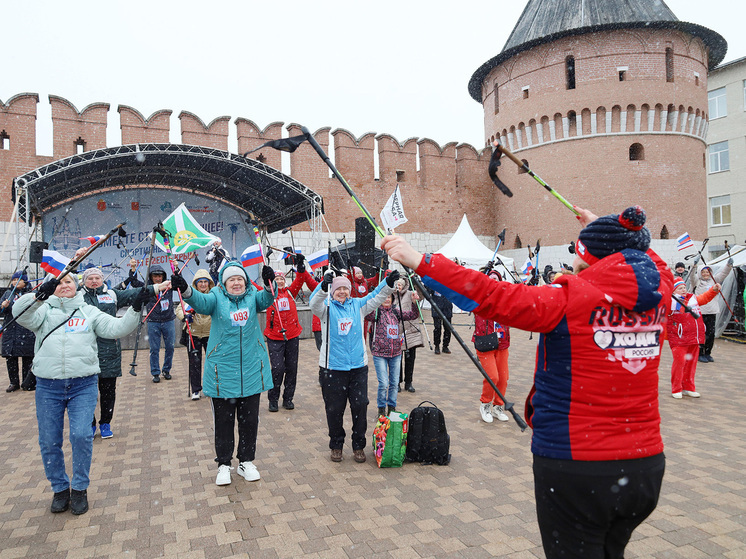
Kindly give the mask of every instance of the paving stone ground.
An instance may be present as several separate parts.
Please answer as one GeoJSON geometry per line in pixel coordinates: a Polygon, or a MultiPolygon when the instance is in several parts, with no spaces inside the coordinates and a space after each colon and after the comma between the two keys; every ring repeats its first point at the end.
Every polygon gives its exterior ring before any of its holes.
{"type": "MultiPolygon", "coordinates": [[[[408,411],[426,399],[443,408],[451,438],[452,462],[445,467],[408,464],[398,469],[377,469],[368,444],[368,463],[354,463],[348,438],[342,463],[331,463],[317,372],[318,355],[313,340],[301,340],[299,380],[294,410],[268,414],[263,396],[256,460],[262,479],[252,484],[234,474],[231,486],[216,487],[210,400],[191,401],[187,398],[186,350],[177,348],[172,380],[153,385],[147,372],[147,351],[138,356],[140,376],[120,378],[111,440],[95,439],[89,493],[90,511],[82,516],[49,513],[52,492],[44,475],[38,447],[33,393],[0,394],[0,558],[220,558],[224,557],[279,558],[464,558],[509,557],[519,559],[543,557],[534,508],[529,431],[521,433],[514,422],[483,424],[478,413],[481,376],[454,342],[452,355],[435,355],[427,350],[418,350],[414,381],[417,392],[399,394],[399,408],[408,411]]],[[[627,551],[627,558],[746,558],[746,366],[746,346],[717,340],[714,352],[716,363],[699,365],[696,384],[703,398],[675,400],[669,395],[670,350],[664,347],[659,394],[667,465],[659,507],[635,533],[627,551]]],[[[521,409],[531,381],[537,336],[513,330],[508,395],[521,409]]],[[[375,409],[375,373],[369,374],[369,438],[372,433],[375,409]]],[[[470,339],[468,319],[461,315],[457,331],[470,339]]],[[[132,352],[125,352],[123,363],[129,364],[132,352]]]]}

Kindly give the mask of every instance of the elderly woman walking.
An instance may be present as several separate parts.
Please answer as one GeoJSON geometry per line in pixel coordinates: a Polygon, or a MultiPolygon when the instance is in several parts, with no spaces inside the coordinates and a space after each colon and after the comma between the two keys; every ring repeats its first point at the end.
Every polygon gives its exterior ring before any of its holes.
{"type": "Polygon", "coordinates": [[[172,288],[181,290],[185,301],[199,314],[211,316],[211,323],[203,376],[203,393],[211,398],[214,422],[216,461],[218,465],[216,485],[227,485],[231,483],[231,464],[236,447],[234,434],[237,422],[239,438],[236,455],[239,462],[237,473],[249,481],[259,481],[260,475],[254,463],[258,430],[260,394],[273,387],[272,374],[265,341],[258,323],[257,313],[273,305],[276,288],[274,271],[268,266],[263,266],[262,275],[266,289],[257,290],[249,279],[242,265],[232,260],[220,270],[219,284],[206,294],[191,288],[179,273],[172,275],[172,288]]]}
{"type": "Polygon", "coordinates": [[[83,293],[77,291],[77,282],[74,276],[66,275],[60,281],[53,277],[40,286],[35,296],[32,292],[20,298],[12,308],[18,323],[36,334],[34,369],[37,378],[36,405],[40,449],[46,475],[55,493],[50,512],[59,513],[70,508],[74,515],[84,514],[88,509],[87,492],[92,455],[91,419],[94,415],[97,400],[99,365],[97,338],[116,339],[125,336],[136,328],[145,298],[139,295],[122,318],[113,317],[85,303],[83,293]],[[67,409],[72,455],[72,481],[66,474],[63,447],[64,414],[67,409]]]}

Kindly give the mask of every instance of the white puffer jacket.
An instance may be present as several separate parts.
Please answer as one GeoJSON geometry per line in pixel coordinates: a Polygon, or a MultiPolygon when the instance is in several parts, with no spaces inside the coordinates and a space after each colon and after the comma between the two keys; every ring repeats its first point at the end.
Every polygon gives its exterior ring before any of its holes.
{"type": "Polygon", "coordinates": [[[18,323],[36,334],[35,354],[33,364],[34,374],[38,377],[48,379],[61,379],[91,376],[99,373],[99,364],[96,337],[115,339],[125,336],[137,327],[140,313],[136,312],[130,307],[121,318],[111,316],[84,302],[83,291],[78,291],[73,298],[61,298],[53,295],[45,302],[37,302],[33,293],[25,295],[16,302],[13,308],[13,314],[18,317],[18,323]],[[26,308],[30,308],[24,314],[20,315],[26,308]]]}
{"type": "MultiPolygon", "coordinates": [[[[696,264],[692,273],[696,273],[697,281],[693,290],[694,295],[701,295],[705,293],[716,283],[722,284],[732,269],[732,265],[726,263],[712,278],[712,269],[708,267],[711,274],[710,278],[706,279],[702,279],[702,269],[697,269],[696,264]]],[[[720,310],[720,301],[721,297],[716,297],[706,304],[699,307],[702,314],[717,314],[720,310]]]]}

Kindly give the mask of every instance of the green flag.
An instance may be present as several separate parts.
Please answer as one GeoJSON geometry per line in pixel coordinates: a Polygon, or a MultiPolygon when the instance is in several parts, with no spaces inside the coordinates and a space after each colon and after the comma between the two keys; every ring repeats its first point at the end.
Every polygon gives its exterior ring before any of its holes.
{"type": "MultiPolygon", "coordinates": [[[[171,251],[175,254],[180,254],[190,252],[199,248],[204,248],[211,245],[215,241],[220,239],[204,230],[193,217],[188,210],[183,202],[182,204],[163,221],[163,227],[171,235],[169,240],[171,247],[171,251]]],[[[164,245],[162,235],[156,234],[156,243],[162,250],[166,250],[164,245]]]]}

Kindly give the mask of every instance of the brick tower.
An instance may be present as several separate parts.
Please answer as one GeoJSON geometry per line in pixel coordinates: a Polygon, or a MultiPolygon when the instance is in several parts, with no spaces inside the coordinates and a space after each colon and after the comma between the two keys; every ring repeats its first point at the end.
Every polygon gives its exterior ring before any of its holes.
{"type": "MultiPolygon", "coordinates": [[[[648,211],[648,226],[654,238],[673,238],[686,231],[699,240],[707,234],[705,142],[707,127],[707,72],[724,58],[727,46],[721,35],[699,25],[679,21],[662,0],[530,0],[500,54],[483,64],[472,76],[468,86],[471,96],[483,105],[486,143],[497,138],[569,201],[601,215],[620,211],[628,205],[640,204],[648,211]]],[[[499,175],[515,194],[511,199],[498,193],[498,224],[508,224],[507,249],[542,239],[542,244],[561,244],[576,238],[578,228],[572,213],[505,157],[499,175]]]]}

